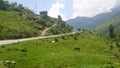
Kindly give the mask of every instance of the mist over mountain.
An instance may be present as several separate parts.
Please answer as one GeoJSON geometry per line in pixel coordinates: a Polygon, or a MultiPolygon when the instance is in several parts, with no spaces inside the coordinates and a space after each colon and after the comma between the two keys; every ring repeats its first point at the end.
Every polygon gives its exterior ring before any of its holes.
{"type": "Polygon", "coordinates": [[[111,10],[111,12],[99,14],[95,16],[90,18],[86,17],[77,17],[73,19],[68,20],[67,22],[68,24],[73,26],[74,29],[72,30],[75,31],[79,28],[84,29],[82,28],[89,30],[93,29],[104,22],[115,16],[120,13],[120,3],[119,5],[120,2],[117,2],[116,6],[111,10]]]}

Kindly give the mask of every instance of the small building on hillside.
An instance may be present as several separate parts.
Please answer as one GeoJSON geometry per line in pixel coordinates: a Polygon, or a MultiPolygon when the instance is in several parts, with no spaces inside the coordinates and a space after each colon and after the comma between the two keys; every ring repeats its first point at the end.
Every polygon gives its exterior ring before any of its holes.
{"type": "Polygon", "coordinates": [[[40,16],[44,18],[48,18],[48,12],[46,11],[41,11],[40,14],[40,16]]]}

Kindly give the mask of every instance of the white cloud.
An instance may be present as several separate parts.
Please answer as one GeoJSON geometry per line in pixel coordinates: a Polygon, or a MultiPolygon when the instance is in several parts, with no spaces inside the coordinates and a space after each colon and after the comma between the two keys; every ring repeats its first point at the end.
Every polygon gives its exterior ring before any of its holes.
{"type": "Polygon", "coordinates": [[[64,2],[63,4],[62,0],[59,0],[59,1],[51,5],[53,6],[49,9],[48,14],[49,16],[53,17],[58,18],[58,15],[61,15],[62,19],[65,20],[66,20],[66,18],[64,14],[63,15],[62,11],[65,7],[64,6],[64,2]]]}
{"type": "Polygon", "coordinates": [[[73,16],[72,17],[82,16],[91,17],[92,17],[98,14],[106,12],[110,12],[111,10],[115,5],[117,0],[73,0],[73,16]]]}

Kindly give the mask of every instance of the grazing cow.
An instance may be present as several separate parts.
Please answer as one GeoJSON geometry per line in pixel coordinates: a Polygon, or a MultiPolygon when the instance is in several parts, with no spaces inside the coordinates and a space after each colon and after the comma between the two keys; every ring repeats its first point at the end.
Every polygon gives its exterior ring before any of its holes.
{"type": "Polygon", "coordinates": [[[80,47],[74,47],[73,50],[78,51],[80,51],[80,47]]]}

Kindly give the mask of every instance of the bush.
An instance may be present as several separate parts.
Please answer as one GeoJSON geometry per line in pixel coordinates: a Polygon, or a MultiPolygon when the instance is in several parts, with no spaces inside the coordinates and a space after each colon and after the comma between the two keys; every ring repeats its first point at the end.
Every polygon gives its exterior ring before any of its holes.
{"type": "Polygon", "coordinates": [[[14,48],[14,51],[19,51],[19,49],[18,48],[14,48]]]}
{"type": "Polygon", "coordinates": [[[110,50],[113,50],[113,45],[110,45],[110,50]]]}
{"type": "Polygon", "coordinates": [[[65,36],[60,37],[64,40],[66,39],[65,36]]]}
{"type": "Polygon", "coordinates": [[[119,49],[120,48],[120,44],[118,43],[116,43],[116,45],[119,49]]]}
{"type": "Polygon", "coordinates": [[[120,52],[117,52],[113,55],[117,58],[120,58],[120,52]]]}
{"type": "Polygon", "coordinates": [[[75,35],[74,34],[74,39],[77,40],[79,39],[77,37],[79,36],[75,35]]]}
{"type": "Polygon", "coordinates": [[[3,45],[0,47],[5,48],[5,46],[3,45]]]}
{"type": "Polygon", "coordinates": [[[7,51],[11,51],[12,49],[11,48],[7,48],[7,51]]]}
{"type": "Polygon", "coordinates": [[[78,38],[76,37],[73,38],[76,40],[78,40],[78,38]]]}
{"type": "Polygon", "coordinates": [[[27,49],[25,48],[21,48],[21,52],[27,52],[27,49]]]}
{"type": "Polygon", "coordinates": [[[55,42],[59,42],[60,41],[56,38],[55,37],[55,42]]]}

